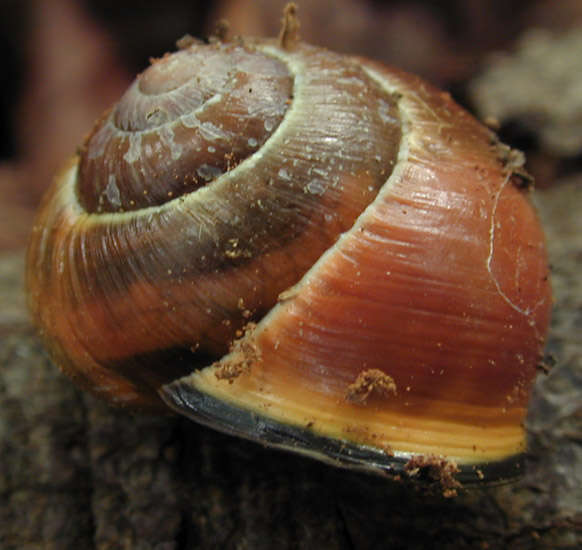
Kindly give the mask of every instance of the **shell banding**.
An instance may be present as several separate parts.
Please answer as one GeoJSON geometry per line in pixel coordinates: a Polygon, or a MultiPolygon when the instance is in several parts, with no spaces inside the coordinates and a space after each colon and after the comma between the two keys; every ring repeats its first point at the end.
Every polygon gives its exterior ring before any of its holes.
{"type": "Polygon", "coordinates": [[[234,43],[193,46],[158,60],[139,77],[119,103],[99,123],[48,194],[34,229],[28,259],[29,302],[33,315],[57,363],[81,385],[114,402],[156,409],[166,403],[180,412],[219,429],[347,465],[381,471],[413,470],[445,460],[469,479],[511,476],[524,447],[524,419],[529,391],[543,347],[551,301],[543,234],[503,145],[447,96],[415,77],[365,60],[347,57],[299,43],[287,50],[266,39],[234,43]]]}

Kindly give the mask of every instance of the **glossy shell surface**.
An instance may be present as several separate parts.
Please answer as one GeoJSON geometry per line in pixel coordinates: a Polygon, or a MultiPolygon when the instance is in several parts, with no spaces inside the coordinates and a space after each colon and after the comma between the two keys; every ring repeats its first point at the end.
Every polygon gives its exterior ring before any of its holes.
{"type": "Polygon", "coordinates": [[[86,143],[81,161],[76,157],[53,185],[35,226],[29,254],[28,281],[31,310],[58,364],[82,385],[114,402],[155,409],[165,403],[194,419],[229,432],[346,465],[380,471],[396,471],[442,459],[469,479],[499,479],[515,474],[525,443],[523,424],[530,389],[543,348],[551,301],[544,236],[524,190],[520,164],[515,155],[446,95],[413,76],[361,59],[343,57],[302,44],[284,50],[271,41],[250,41],[242,45],[194,46],[176,57],[236,57],[218,77],[204,64],[168,85],[163,78],[185,62],[169,55],[147,70],[134,84],[141,97],[135,109],[129,95],[98,125],[86,143]],[[161,97],[178,90],[180,96],[200,75],[211,83],[187,109],[161,106],[161,97]],[[165,175],[167,154],[179,162],[175,171],[165,175]],[[227,115],[205,116],[224,103],[227,115]],[[263,107],[246,102],[254,93],[263,107]],[[190,160],[190,143],[201,158],[190,160]],[[121,182],[128,172],[133,179],[126,187],[121,182]]]}

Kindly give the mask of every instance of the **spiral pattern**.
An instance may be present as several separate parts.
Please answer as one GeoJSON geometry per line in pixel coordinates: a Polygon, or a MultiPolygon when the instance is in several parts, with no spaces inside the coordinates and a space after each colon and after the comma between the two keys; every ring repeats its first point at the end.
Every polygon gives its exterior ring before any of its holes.
{"type": "Polygon", "coordinates": [[[82,151],[81,159],[74,159],[49,194],[36,224],[30,250],[29,281],[31,309],[61,367],[86,387],[114,401],[146,407],[162,406],[155,390],[162,384],[222,356],[247,321],[260,319],[277,301],[278,294],[294,284],[355,220],[379,192],[396,163],[401,134],[397,99],[366,74],[357,61],[302,44],[289,52],[266,40],[235,45],[197,45],[159,60],[136,81],[120,103],[97,126],[82,151]],[[184,109],[175,96],[189,96],[184,109]],[[188,90],[200,80],[201,88],[194,93],[188,90]]]}
{"type": "Polygon", "coordinates": [[[281,61],[236,45],[215,44],[207,46],[196,45],[155,61],[132,85],[112,111],[99,121],[83,147],[80,166],[79,189],[80,202],[88,212],[118,212],[159,205],[207,184],[229,170],[260,148],[280,123],[288,107],[292,93],[292,79],[287,68],[281,61]]]}
{"type": "Polygon", "coordinates": [[[287,32],[279,44],[265,40],[192,46],[153,63],[100,122],[49,192],[33,230],[27,269],[30,310],[57,363],[83,386],[115,403],[153,409],[170,408],[216,428],[356,468],[407,473],[427,467],[451,473],[461,464],[468,479],[499,479],[516,474],[525,445],[524,422],[528,397],[548,325],[551,297],[543,233],[519,183],[522,170],[514,155],[448,96],[413,76],[361,59],[341,56],[297,42],[295,32],[287,32]]]}

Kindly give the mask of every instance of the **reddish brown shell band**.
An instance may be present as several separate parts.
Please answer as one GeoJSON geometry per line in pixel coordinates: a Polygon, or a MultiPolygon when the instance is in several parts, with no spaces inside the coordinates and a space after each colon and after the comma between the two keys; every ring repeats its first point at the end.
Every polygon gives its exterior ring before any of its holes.
{"type": "Polygon", "coordinates": [[[511,168],[503,164],[501,151],[488,131],[449,99],[413,77],[367,64],[370,74],[390,92],[403,94],[399,105],[404,126],[398,164],[380,193],[354,224],[264,319],[221,361],[163,389],[165,399],[183,413],[220,426],[221,418],[208,419],[213,400],[256,415],[258,425],[263,421],[292,429],[298,439],[308,434],[346,442],[347,447],[368,446],[384,456],[444,456],[459,464],[471,465],[508,460],[524,450],[525,438],[523,427],[528,393],[542,349],[551,303],[544,240],[538,220],[522,191],[512,184],[511,168]],[[351,399],[351,388],[361,374],[379,371],[396,383],[396,392],[373,392],[362,401],[351,399]],[[224,376],[238,371],[236,378],[224,376]]]}
{"type": "Polygon", "coordinates": [[[31,311],[59,365],[82,385],[115,402],[146,406],[161,406],[154,388],[190,371],[198,355],[206,360],[209,354],[223,354],[240,326],[253,314],[261,314],[271,308],[280,292],[297,282],[342,231],[347,230],[380,189],[394,166],[401,134],[395,100],[367,77],[358,64],[305,45],[289,53],[259,42],[254,47],[285,62],[294,78],[293,101],[278,128],[256,153],[207,186],[163,205],[123,214],[88,214],[77,201],[78,159],[74,159],[48,195],[34,228],[29,254],[29,298],[31,311]],[[186,358],[153,369],[152,362],[165,354],[175,358],[176,350],[186,358]]]}

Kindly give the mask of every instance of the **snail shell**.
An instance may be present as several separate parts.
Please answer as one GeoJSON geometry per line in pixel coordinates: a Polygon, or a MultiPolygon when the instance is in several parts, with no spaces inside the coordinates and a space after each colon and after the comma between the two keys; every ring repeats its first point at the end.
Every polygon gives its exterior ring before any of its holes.
{"type": "Polygon", "coordinates": [[[283,47],[272,40],[259,40],[193,45],[154,62],[100,121],[48,193],[35,224],[29,250],[27,278],[32,315],[56,363],[80,385],[117,404],[157,410],[166,406],[217,429],[347,466],[382,472],[417,471],[419,466],[447,464],[464,480],[498,480],[514,475],[526,443],[523,426],[529,392],[544,343],[551,303],[544,235],[525,193],[519,159],[448,96],[415,77],[364,59],[342,56],[301,43],[283,47]]]}

